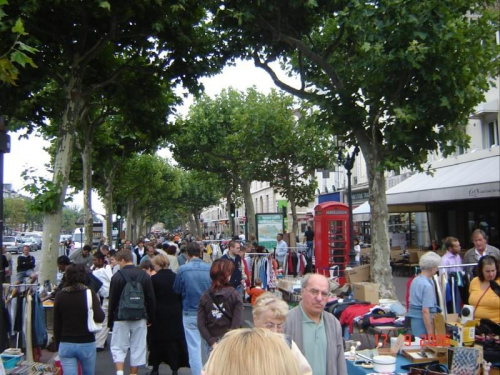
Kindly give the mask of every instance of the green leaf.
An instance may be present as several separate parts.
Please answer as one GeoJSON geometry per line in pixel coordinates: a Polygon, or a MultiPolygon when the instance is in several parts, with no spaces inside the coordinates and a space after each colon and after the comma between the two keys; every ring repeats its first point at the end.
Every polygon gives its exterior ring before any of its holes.
{"type": "Polygon", "coordinates": [[[17,19],[17,20],[13,28],[12,27],[12,32],[22,35],[27,35],[27,33],[25,32],[23,23],[21,19],[17,19]]]}
{"type": "Polygon", "coordinates": [[[16,63],[20,65],[24,68],[26,64],[28,64],[33,67],[38,67],[34,64],[33,60],[24,53],[20,51],[14,51],[11,55],[11,61],[16,63]]]}
{"type": "Polygon", "coordinates": [[[20,50],[25,51],[31,53],[39,52],[38,51],[36,48],[29,46],[24,43],[18,41],[16,44],[18,45],[19,49],[20,50]]]}
{"type": "Polygon", "coordinates": [[[6,0],[0,0],[0,6],[7,5],[8,3],[8,1],[6,0]]]}
{"type": "Polygon", "coordinates": [[[107,1],[103,1],[99,2],[99,7],[107,9],[108,11],[112,10],[109,8],[111,8],[110,3],[107,1]]]}
{"type": "Polygon", "coordinates": [[[370,43],[367,42],[363,43],[363,44],[361,48],[362,51],[366,52],[370,51],[371,47],[370,43]]]}
{"type": "Polygon", "coordinates": [[[6,14],[0,7],[0,21],[4,16],[5,18],[6,14]]]}

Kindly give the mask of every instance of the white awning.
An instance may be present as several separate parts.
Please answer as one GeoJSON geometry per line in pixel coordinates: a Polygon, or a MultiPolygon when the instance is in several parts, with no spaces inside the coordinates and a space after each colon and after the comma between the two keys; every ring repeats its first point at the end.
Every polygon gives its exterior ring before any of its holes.
{"type": "Polygon", "coordinates": [[[366,201],[354,209],[353,210],[353,221],[370,221],[370,212],[371,214],[370,208],[369,201],[366,201]]]}
{"type": "Polygon", "coordinates": [[[500,198],[500,157],[498,149],[487,152],[478,154],[486,156],[481,158],[450,164],[449,160],[442,163],[435,163],[432,169],[434,174],[418,173],[403,181],[386,192],[388,205],[396,205],[445,201],[463,200],[485,198],[500,198]]]}

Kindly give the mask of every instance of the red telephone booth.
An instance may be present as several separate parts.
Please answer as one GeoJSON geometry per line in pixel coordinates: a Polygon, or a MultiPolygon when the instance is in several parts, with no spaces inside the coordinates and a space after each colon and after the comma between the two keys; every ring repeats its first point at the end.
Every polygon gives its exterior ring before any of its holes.
{"type": "Polygon", "coordinates": [[[339,276],[341,286],[346,282],[344,272],[349,263],[350,236],[349,227],[349,209],[348,205],[337,202],[325,202],[315,206],[314,227],[315,234],[314,239],[315,265],[317,272],[323,274],[328,277],[330,276],[330,270],[334,269],[334,274],[339,276]]]}

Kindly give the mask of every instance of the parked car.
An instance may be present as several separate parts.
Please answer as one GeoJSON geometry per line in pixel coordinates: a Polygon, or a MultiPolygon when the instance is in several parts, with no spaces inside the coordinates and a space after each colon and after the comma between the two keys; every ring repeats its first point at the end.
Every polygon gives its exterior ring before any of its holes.
{"type": "Polygon", "coordinates": [[[36,240],[32,237],[21,237],[20,241],[19,241],[21,244],[21,248],[26,245],[30,247],[30,251],[37,251],[39,248],[39,246],[36,240]]]}
{"type": "Polygon", "coordinates": [[[17,254],[22,251],[22,245],[15,236],[4,236],[3,239],[3,245],[6,246],[6,250],[10,253],[14,253],[17,254]]]}
{"type": "Polygon", "coordinates": [[[40,235],[34,235],[30,236],[33,241],[37,243],[38,249],[42,249],[42,236],[40,235]]]}

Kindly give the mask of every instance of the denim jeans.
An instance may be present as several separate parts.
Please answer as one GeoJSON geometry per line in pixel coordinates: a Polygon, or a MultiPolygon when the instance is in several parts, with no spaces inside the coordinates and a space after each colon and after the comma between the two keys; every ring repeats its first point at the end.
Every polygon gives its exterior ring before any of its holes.
{"type": "Polygon", "coordinates": [[[86,343],[79,343],[61,342],[59,346],[59,355],[62,368],[65,375],[78,375],[78,361],[82,368],[82,375],[94,375],[95,371],[96,355],[96,342],[86,343]]]}
{"type": "Polygon", "coordinates": [[[189,315],[183,312],[183,322],[186,340],[187,342],[189,357],[189,361],[192,375],[200,375],[202,368],[201,345],[201,338],[200,333],[197,326],[197,315],[189,315]]]}

